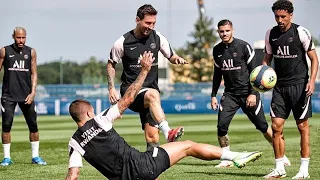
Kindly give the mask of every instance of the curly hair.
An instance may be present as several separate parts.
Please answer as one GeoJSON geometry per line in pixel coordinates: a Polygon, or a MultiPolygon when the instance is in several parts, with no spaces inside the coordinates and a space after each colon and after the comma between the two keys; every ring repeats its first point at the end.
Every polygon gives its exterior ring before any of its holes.
{"type": "Polygon", "coordinates": [[[155,10],[155,8],[150,4],[144,4],[144,5],[140,7],[137,11],[137,15],[136,16],[140,18],[142,20],[143,20],[145,15],[157,15],[157,10],[155,10]]]}
{"type": "Polygon", "coordinates": [[[289,13],[292,13],[294,10],[292,2],[288,0],[278,0],[273,4],[272,9],[273,12],[277,10],[285,10],[289,13]]]}

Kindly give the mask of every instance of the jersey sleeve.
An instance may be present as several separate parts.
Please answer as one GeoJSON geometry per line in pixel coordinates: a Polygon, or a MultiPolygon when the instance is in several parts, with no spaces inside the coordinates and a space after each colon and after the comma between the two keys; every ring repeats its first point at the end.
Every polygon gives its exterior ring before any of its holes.
{"type": "Polygon", "coordinates": [[[116,119],[120,117],[121,117],[120,110],[119,112],[118,104],[116,104],[112,106],[99,114],[94,118],[95,120],[99,125],[102,128],[106,131],[110,130],[112,128],[112,124],[114,121],[116,119]]]}
{"type": "Polygon", "coordinates": [[[268,39],[270,39],[270,35],[271,29],[270,29],[266,32],[265,41],[265,53],[270,55],[274,54],[272,52],[272,48],[270,44],[270,40],[268,39]]]}
{"type": "Polygon", "coordinates": [[[124,50],[123,43],[125,39],[124,36],[121,36],[114,44],[110,52],[109,58],[109,62],[110,61],[114,63],[119,63],[121,60],[124,54],[124,50]]]}
{"type": "MultiPolygon", "coordinates": [[[[79,148],[77,143],[76,143],[74,139],[71,139],[69,143],[68,149],[69,151],[69,168],[76,167],[83,167],[82,158],[82,156],[80,152],[79,151],[84,151],[80,148],[81,149],[77,150],[79,148]]],[[[85,152],[81,152],[83,153],[85,152]]]]}
{"type": "Polygon", "coordinates": [[[165,57],[168,59],[170,59],[174,54],[174,52],[170,45],[168,41],[160,32],[156,31],[156,33],[160,38],[160,51],[164,56],[165,57]]]}
{"type": "Polygon", "coordinates": [[[307,52],[315,49],[315,46],[312,40],[312,37],[309,31],[305,28],[301,26],[300,26],[296,29],[298,29],[299,37],[305,51],[307,52]]]}
{"type": "MultiPolygon", "coordinates": [[[[246,44],[244,48],[244,58],[247,64],[247,67],[250,75],[251,71],[252,72],[255,67],[257,67],[255,52],[253,48],[248,44],[246,44]]],[[[252,94],[257,94],[258,92],[251,86],[249,86],[249,93],[252,94]]]]}
{"type": "Polygon", "coordinates": [[[216,95],[220,86],[221,81],[222,77],[221,67],[218,64],[214,63],[214,73],[213,77],[212,88],[211,97],[216,97],[216,95]]]}

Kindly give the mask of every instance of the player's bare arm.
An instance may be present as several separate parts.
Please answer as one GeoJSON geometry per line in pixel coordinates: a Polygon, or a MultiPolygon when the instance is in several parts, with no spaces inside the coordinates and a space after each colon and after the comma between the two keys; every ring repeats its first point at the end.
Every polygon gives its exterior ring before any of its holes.
{"type": "Polygon", "coordinates": [[[183,64],[188,64],[188,61],[187,61],[176,54],[175,54],[168,60],[173,64],[178,64],[176,65],[183,64]]]}
{"type": "Polygon", "coordinates": [[[115,104],[119,99],[119,96],[116,90],[114,85],[115,71],[115,65],[117,64],[110,61],[108,61],[107,66],[107,74],[108,84],[109,96],[109,100],[111,104],[115,104]]]}
{"type": "Polygon", "coordinates": [[[267,65],[270,66],[271,64],[271,63],[273,56],[272,54],[268,54],[266,52],[262,62],[263,65],[267,65]]]}
{"type": "Polygon", "coordinates": [[[5,55],[5,48],[1,48],[0,51],[0,72],[2,68],[5,55]]]}
{"type": "Polygon", "coordinates": [[[33,49],[31,51],[31,93],[26,97],[25,102],[27,104],[31,104],[34,100],[35,95],[36,93],[36,89],[38,77],[37,74],[37,56],[36,51],[37,50],[33,49]]]}
{"type": "Polygon", "coordinates": [[[307,54],[311,62],[311,73],[310,80],[307,85],[306,87],[307,95],[309,96],[313,94],[315,89],[315,82],[318,70],[319,63],[317,55],[315,50],[310,50],[312,51],[308,51],[307,54]]]}
{"type": "Polygon", "coordinates": [[[153,53],[149,52],[144,52],[141,62],[140,62],[142,67],[141,71],[138,77],[137,78],[129,87],[122,98],[121,97],[118,103],[118,106],[120,114],[122,114],[129,106],[133,102],[135,98],[142,86],[147,75],[151,68],[153,62],[155,58],[153,57],[153,53]]]}
{"type": "Polygon", "coordinates": [[[69,168],[67,176],[66,176],[65,180],[77,180],[79,176],[80,172],[80,168],[76,167],[73,167],[69,168]]]}

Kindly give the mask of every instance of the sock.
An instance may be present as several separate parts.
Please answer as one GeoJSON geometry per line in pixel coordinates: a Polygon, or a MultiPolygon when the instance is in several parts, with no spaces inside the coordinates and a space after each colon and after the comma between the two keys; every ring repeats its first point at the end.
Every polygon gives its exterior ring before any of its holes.
{"type": "Polygon", "coordinates": [[[32,158],[40,156],[39,155],[39,141],[35,141],[33,142],[29,142],[31,143],[32,157],[32,158]]]}
{"type": "Polygon", "coordinates": [[[302,171],[308,174],[308,170],[310,158],[301,158],[300,172],[301,171],[302,171]]]}
{"type": "Polygon", "coordinates": [[[10,155],[10,149],[11,143],[7,143],[9,144],[2,144],[3,148],[4,158],[11,158],[10,155]]]}
{"type": "Polygon", "coordinates": [[[159,143],[148,142],[147,145],[147,150],[148,150],[154,147],[159,147],[159,143]]]}
{"type": "Polygon", "coordinates": [[[276,169],[279,170],[284,170],[284,158],[277,158],[279,159],[275,159],[276,163],[276,169]]]}
{"type": "Polygon", "coordinates": [[[228,149],[224,148],[223,147],[221,158],[219,159],[223,160],[227,160],[231,161],[240,154],[238,153],[240,152],[233,152],[228,149]]]}
{"type": "Polygon", "coordinates": [[[160,126],[158,126],[160,130],[164,133],[166,140],[168,138],[168,134],[171,129],[169,126],[167,121],[165,120],[164,120],[158,125],[160,126]]]}
{"type": "Polygon", "coordinates": [[[225,146],[227,147],[223,147],[221,148],[225,151],[230,151],[230,146],[225,146]]]}

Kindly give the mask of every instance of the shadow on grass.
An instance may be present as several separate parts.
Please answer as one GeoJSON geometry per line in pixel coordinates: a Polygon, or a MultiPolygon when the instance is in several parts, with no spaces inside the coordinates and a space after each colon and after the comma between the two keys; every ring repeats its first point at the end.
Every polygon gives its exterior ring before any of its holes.
{"type": "Polygon", "coordinates": [[[194,171],[195,172],[188,171],[190,172],[185,172],[183,173],[196,174],[205,174],[210,176],[219,175],[226,175],[239,176],[243,177],[241,176],[248,176],[261,178],[266,174],[258,173],[247,173],[241,172],[243,173],[239,172],[202,172],[196,171],[198,172],[194,171]]]}

